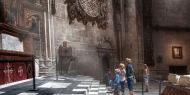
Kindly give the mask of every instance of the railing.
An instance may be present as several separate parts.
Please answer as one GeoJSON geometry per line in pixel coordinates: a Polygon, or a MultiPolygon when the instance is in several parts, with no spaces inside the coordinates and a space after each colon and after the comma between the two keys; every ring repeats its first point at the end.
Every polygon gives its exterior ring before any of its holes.
{"type": "Polygon", "coordinates": [[[169,71],[167,70],[150,70],[150,76],[155,79],[159,80],[163,80],[167,79],[167,78],[169,71]]]}
{"type": "MultiPolygon", "coordinates": [[[[149,72],[154,73],[156,72],[157,75],[155,76],[160,76],[158,75],[162,76],[159,78],[155,78],[150,75],[149,80],[149,85],[150,87],[150,82],[153,83],[159,84],[158,85],[158,91],[159,95],[161,95],[162,88],[165,83],[164,79],[162,74],[165,73],[163,74],[168,74],[165,72],[169,72],[166,70],[152,70],[149,72]]],[[[142,95],[144,95],[144,91],[145,92],[144,90],[144,85],[145,87],[144,82],[144,81],[142,81],[142,95]]],[[[144,77],[144,74],[142,70],[142,74],[144,77]]],[[[142,79],[143,80],[144,80],[144,78],[143,76],[142,79]]]]}

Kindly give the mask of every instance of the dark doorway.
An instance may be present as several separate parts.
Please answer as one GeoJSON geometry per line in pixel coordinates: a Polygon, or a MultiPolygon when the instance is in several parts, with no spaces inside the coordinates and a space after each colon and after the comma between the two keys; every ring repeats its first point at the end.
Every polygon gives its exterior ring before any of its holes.
{"type": "Polygon", "coordinates": [[[110,69],[110,59],[109,55],[104,55],[102,59],[103,67],[103,71],[105,72],[110,69]]]}
{"type": "Polygon", "coordinates": [[[177,74],[182,75],[188,74],[187,73],[187,66],[169,66],[169,73],[177,74]]]}
{"type": "Polygon", "coordinates": [[[103,83],[106,83],[106,85],[109,78],[109,76],[108,72],[111,71],[110,60],[110,56],[106,54],[106,56],[105,54],[102,58],[102,62],[103,76],[103,83]]]}

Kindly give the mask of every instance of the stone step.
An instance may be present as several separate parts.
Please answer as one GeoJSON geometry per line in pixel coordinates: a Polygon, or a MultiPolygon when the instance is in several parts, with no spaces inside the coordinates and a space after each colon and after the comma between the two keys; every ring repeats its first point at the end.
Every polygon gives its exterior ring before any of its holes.
{"type": "Polygon", "coordinates": [[[103,93],[101,94],[107,93],[107,90],[99,90],[98,94],[99,93],[103,93]]]}
{"type": "Polygon", "coordinates": [[[99,95],[98,92],[89,92],[88,95],[99,95]]]}
{"type": "Polygon", "coordinates": [[[29,92],[31,93],[24,92],[22,93],[16,94],[19,95],[37,95],[39,93],[33,93],[29,92]]]}
{"type": "Polygon", "coordinates": [[[80,84],[76,86],[79,87],[85,87],[90,88],[91,85],[89,84],[80,84]]]}
{"type": "Polygon", "coordinates": [[[82,93],[86,94],[88,91],[87,89],[83,89],[77,88],[79,89],[76,88],[72,90],[73,92],[82,93]]]}
{"type": "Polygon", "coordinates": [[[85,94],[52,94],[55,95],[87,95],[85,94]]]}
{"type": "Polygon", "coordinates": [[[74,78],[70,77],[65,79],[72,79],[72,80],[74,79],[78,81],[80,81],[80,82],[72,91],[74,92],[73,95],[76,91],[78,93],[82,93],[82,92],[87,95],[110,95],[113,93],[108,93],[107,94],[108,90],[106,86],[107,85],[101,84],[99,80],[95,80],[94,78],[87,76],[83,76],[79,75],[79,76],[76,77],[78,78],[74,78]]]}
{"type": "Polygon", "coordinates": [[[101,84],[98,82],[95,83],[92,83],[91,88],[89,90],[89,95],[109,95],[112,93],[107,93],[108,91],[107,87],[105,86],[107,85],[101,84]]]}

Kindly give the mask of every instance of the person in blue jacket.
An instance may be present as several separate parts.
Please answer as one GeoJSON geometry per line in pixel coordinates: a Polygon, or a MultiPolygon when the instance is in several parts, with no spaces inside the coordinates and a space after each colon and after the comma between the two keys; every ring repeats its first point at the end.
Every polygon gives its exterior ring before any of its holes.
{"type": "Polygon", "coordinates": [[[132,64],[132,60],[129,58],[127,58],[125,59],[126,63],[125,61],[126,69],[126,73],[127,83],[129,91],[129,95],[133,95],[134,84],[135,78],[134,73],[134,69],[132,64]]]}
{"type": "Polygon", "coordinates": [[[115,74],[113,80],[113,85],[114,91],[114,95],[119,95],[120,87],[120,83],[121,79],[120,74],[120,70],[119,69],[115,69],[115,74]]]}

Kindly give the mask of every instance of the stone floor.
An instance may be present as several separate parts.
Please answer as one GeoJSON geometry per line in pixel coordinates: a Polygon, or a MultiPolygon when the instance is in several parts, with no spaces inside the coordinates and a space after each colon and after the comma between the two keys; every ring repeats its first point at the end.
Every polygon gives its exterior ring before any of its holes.
{"type": "MultiPolygon", "coordinates": [[[[32,79],[25,80],[13,83],[2,85],[0,85],[0,95],[113,95],[113,93],[106,93],[110,91],[106,90],[108,89],[104,84],[100,84],[100,81],[96,80],[91,77],[87,76],[78,75],[76,76],[60,76],[58,80],[57,81],[55,77],[40,77],[36,78],[36,91],[32,91],[33,89],[33,83],[32,79]]],[[[144,93],[144,95],[158,95],[159,93],[158,87],[159,87],[157,83],[151,83],[150,91],[148,93],[144,93]]],[[[135,95],[142,95],[142,87],[141,83],[137,83],[135,86],[135,90],[134,91],[135,95]]],[[[127,89],[126,92],[127,94],[127,89]]],[[[125,95],[127,95],[126,93],[125,95]]]]}

